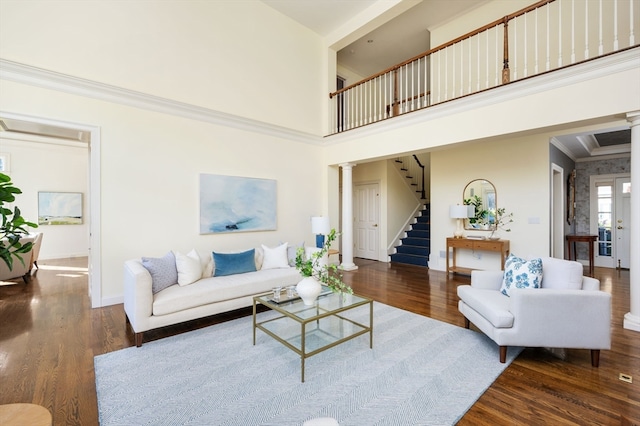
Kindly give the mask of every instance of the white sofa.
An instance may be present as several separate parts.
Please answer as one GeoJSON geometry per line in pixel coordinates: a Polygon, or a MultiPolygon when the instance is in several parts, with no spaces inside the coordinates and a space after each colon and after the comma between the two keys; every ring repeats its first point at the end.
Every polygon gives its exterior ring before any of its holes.
{"type": "MultiPolygon", "coordinates": [[[[471,285],[462,285],[457,288],[459,311],[464,315],[466,328],[472,323],[500,346],[500,362],[505,362],[507,346],[590,349],[592,366],[598,367],[600,349],[611,349],[611,294],[599,290],[600,284],[597,279],[582,276],[584,267],[577,262],[545,257],[542,259],[542,278],[538,288],[521,288],[511,287],[507,296],[501,292],[505,271],[472,271],[471,285]]],[[[509,259],[504,267],[507,272],[509,259]]]]}
{"type": "MultiPolygon", "coordinates": [[[[296,285],[302,278],[297,269],[284,263],[275,266],[271,263],[268,267],[262,248],[256,250],[256,271],[220,276],[211,276],[211,271],[215,274],[215,265],[210,265],[207,273],[207,266],[203,264],[204,277],[186,285],[174,284],[154,293],[152,275],[143,264],[142,259],[125,260],[124,269],[124,307],[127,319],[135,334],[135,342],[138,347],[142,346],[144,332],[150,330],[241,308],[251,306],[255,295],[268,293],[273,287],[296,285]]],[[[200,254],[203,259],[207,256],[200,254]]]]}

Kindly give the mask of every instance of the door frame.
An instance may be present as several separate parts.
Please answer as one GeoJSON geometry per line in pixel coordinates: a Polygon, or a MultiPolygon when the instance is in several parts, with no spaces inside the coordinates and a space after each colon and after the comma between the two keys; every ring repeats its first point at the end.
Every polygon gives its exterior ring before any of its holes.
{"type": "Polygon", "coordinates": [[[561,259],[565,259],[565,218],[566,204],[564,168],[552,162],[551,167],[551,203],[552,207],[550,221],[550,256],[561,259]]]}
{"type": "Polygon", "coordinates": [[[90,139],[88,145],[89,156],[88,160],[89,204],[89,238],[88,261],[88,291],[92,309],[102,307],[101,276],[101,238],[100,231],[101,227],[100,182],[100,132],[100,127],[84,124],[74,123],[40,117],[0,111],[0,115],[7,118],[39,124],[84,131],[90,133],[90,139]]]}
{"type": "MultiPolygon", "coordinates": [[[[616,217],[616,192],[615,183],[617,178],[630,178],[630,173],[613,174],[591,175],[589,183],[589,225],[590,233],[594,235],[598,235],[598,225],[597,214],[598,208],[597,204],[598,200],[596,186],[597,182],[606,182],[611,184],[612,188],[612,219],[616,217]]],[[[612,223],[611,230],[611,234],[612,250],[610,262],[603,262],[598,254],[598,251],[594,249],[595,253],[594,260],[595,266],[611,268],[616,268],[616,260],[618,256],[617,252],[618,248],[616,243],[617,241],[617,232],[612,223]]]]}

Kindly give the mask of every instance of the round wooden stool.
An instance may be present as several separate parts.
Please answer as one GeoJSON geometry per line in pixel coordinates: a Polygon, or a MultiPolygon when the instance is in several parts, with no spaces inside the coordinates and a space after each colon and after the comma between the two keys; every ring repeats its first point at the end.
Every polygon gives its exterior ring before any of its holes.
{"type": "Polygon", "coordinates": [[[27,403],[15,403],[13,404],[0,405],[0,425],[5,426],[22,426],[26,425],[35,426],[52,426],[52,417],[49,411],[45,408],[39,405],[27,403]]]}

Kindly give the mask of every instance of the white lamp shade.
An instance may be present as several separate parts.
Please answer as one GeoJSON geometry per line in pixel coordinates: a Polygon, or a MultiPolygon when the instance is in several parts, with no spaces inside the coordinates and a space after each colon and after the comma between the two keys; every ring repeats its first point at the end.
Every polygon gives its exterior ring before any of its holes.
{"type": "Polygon", "coordinates": [[[320,216],[320,217],[311,217],[312,231],[313,234],[319,234],[324,235],[329,234],[330,228],[329,217],[320,216]]]}
{"type": "Polygon", "coordinates": [[[470,216],[468,216],[469,210],[467,205],[451,205],[450,208],[450,217],[453,218],[457,219],[462,218],[466,218],[470,216]]]}

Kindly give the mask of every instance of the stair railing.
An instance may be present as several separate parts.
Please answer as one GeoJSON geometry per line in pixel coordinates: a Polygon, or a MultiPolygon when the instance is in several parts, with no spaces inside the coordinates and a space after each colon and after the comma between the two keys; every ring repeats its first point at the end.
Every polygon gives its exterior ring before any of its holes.
{"type": "Polygon", "coordinates": [[[399,157],[394,161],[398,164],[400,171],[406,179],[407,184],[412,187],[412,190],[419,195],[420,200],[426,200],[425,175],[425,166],[420,161],[416,155],[412,156],[399,157]]]}
{"type": "Polygon", "coordinates": [[[367,78],[329,94],[332,110],[330,128],[332,133],[345,131],[472,94],[487,90],[518,80],[565,67],[637,46],[634,32],[640,16],[638,1],[599,0],[596,7],[594,0],[542,0],[367,78]]]}

